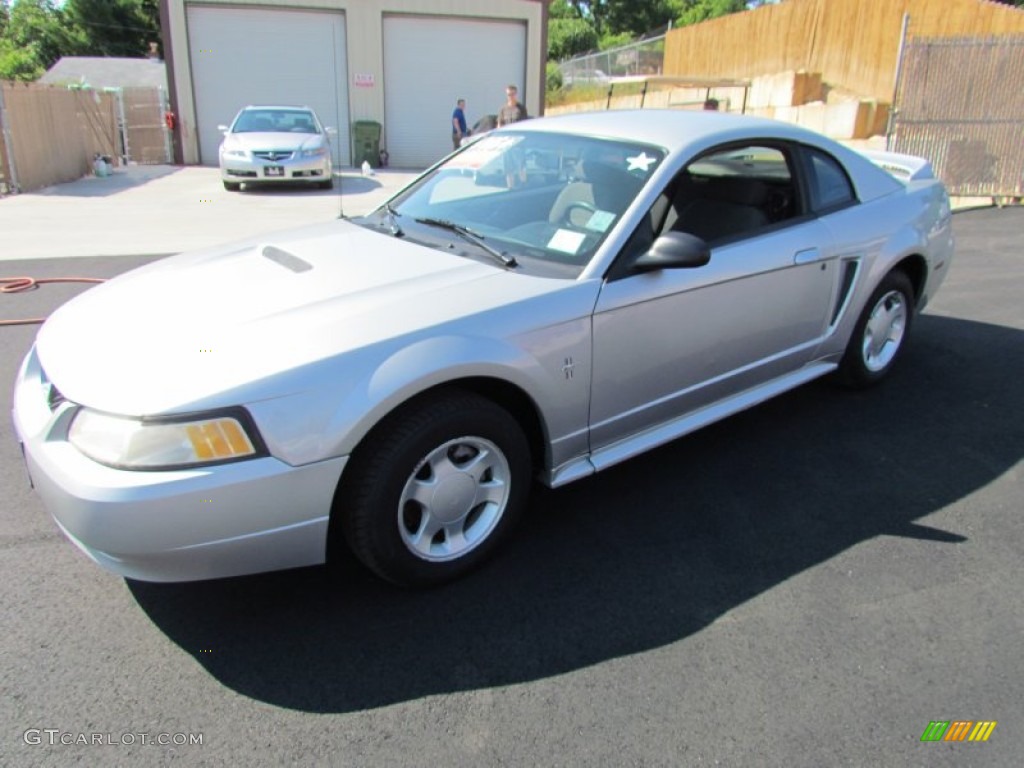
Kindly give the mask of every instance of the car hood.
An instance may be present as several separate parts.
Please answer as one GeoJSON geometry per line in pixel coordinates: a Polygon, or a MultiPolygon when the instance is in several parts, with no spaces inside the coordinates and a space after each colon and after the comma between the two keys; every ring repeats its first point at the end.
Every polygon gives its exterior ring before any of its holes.
{"type": "Polygon", "coordinates": [[[224,405],[223,397],[265,399],[302,390],[310,366],[343,353],[429,329],[551,291],[572,281],[526,276],[376,232],[339,220],[229,247],[168,258],[113,279],[78,296],[52,314],[39,332],[35,348],[46,374],[67,400],[116,414],[145,415],[224,405]]]}
{"type": "Polygon", "coordinates": [[[301,148],[310,149],[321,145],[325,142],[323,136],[318,134],[294,133],[290,132],[260,132],[258,133],[233,133],[226,136],[223,143],[224,149],[238,149],[250,151],[273,149],[294,151],[301,148]]]}

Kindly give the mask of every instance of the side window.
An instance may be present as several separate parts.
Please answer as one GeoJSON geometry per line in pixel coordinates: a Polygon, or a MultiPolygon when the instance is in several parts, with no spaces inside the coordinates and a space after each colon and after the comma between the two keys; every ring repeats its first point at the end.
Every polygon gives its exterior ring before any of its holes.
{"type": "Polygon", "coordinates": [[[674,181],[669,196],[669,204],[658,232],[681,231],[695,235],[711,243],[747,236],[766,227],[794,218],[800,214],[799,200],[788,154],[777,146],[750,144],[714,150],[699,157],[689,164],[674,181]]]}
{"type": "Polygon", "coordinates": [[[815,211],[830,210],[854,202],[856,198],[851,184],[845,172],[836,160],[830,156],[818,150],[809,150],[811,172],[813,177],[812,188],[812,203],[815,211]]]}

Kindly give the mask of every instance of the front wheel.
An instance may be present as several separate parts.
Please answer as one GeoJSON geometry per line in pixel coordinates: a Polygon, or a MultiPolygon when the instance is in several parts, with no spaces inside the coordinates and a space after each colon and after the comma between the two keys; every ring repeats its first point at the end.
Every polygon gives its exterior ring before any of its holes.
{"type": "Polygon", "coordinates": [[[863,388],[875,384],[888,374],[901,353],[911,326],[914,310],[914,292],[909,279],[902,271],[894,271],[885,277],[870,297],[856,324],[838,370],[838,378],[845,385],[856,388],[863,388]]]}
{"type": "Polygon", "coordinates": [[[525,508],[531,479],[530,449],[521,429],[509,413],[491,401],[470,392],[454,391],[436,394],[392,414],[373,431],[348,465],[336,508],[347,543],[357,558],[382,578],[403,586],[429,586],[455,579],[483,563],[508,535],[525,508]]]}
{"type": "Polygon", "coordinates": [[[236,182],[223,181],[223,185],[225,190],[230,192],[234,192],[239,191],[241,184],[236,182]]]}

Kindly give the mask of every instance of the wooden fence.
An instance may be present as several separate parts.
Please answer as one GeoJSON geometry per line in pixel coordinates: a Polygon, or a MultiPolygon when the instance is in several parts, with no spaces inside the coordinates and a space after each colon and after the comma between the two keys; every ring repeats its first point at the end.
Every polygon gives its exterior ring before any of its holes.
{"type": "Polygon", "coordinates": [[[822,73],[823,80],[863,96],[888,101],[893,97],[904,13],[910,15],[909,37],[994,36],[1024,32],[1024,11],[985,0],[790,0],[667,32],[664,67],[665,75],[743,78],[792,70],[804,70],[822,73]]]}
{"type": "Polygon", "coordinates": [[[91,172],[95,154],[107,155],[116,161],[118,144],[118,125],[115,95],[103,92],[9,82],[2,82],[0,86],[4,108],[0,118],[4,120],[0,133],[11,141],[5,152],[15,168],[6,168],[7,178],[17,178],[17,191],[25,192],[79,178],[91,172]]]}

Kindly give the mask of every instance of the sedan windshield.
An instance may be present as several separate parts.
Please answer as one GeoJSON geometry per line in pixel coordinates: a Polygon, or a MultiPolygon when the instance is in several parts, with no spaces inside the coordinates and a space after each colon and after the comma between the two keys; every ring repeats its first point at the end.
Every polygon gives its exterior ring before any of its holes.
{"type": "Polygon", "coordinates": [[[237,133],[270,132],[288,132],[314,134],[320,133],[313,114],[307,110],[265,109],[246,109],[239,114],[232,128],[232,132],[237,133]]]}
{"type": "Polygon", "coordinates": [[[571,277],[578,275],[664,158],[664,150],[646,145],[559,134],[530,132],[516,133],[503,132],[484,137],[460,150],[386,206],[362,222],[434,246],[452,248],[451,235],[462,233],[458,252],[512,269],[520,267],[547,274],[571,277]]]}

